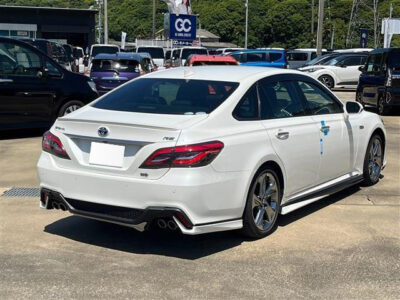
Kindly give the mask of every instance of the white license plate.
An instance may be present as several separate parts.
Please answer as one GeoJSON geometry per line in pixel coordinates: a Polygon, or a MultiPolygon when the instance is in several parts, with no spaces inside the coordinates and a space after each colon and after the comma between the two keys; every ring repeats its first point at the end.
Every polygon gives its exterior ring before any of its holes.
{"type": "Polygon", "coordinates": [[[91,147],[89,159],[89,164],[96,165],[115,167],[121,168],[123,165],[125,146],[111,144],[103,143],[91,142],[91,147]]]}

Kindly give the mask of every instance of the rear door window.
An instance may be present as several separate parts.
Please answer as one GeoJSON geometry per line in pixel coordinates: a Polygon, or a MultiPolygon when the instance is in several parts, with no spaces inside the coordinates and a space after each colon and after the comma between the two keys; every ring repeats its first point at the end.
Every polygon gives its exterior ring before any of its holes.
{"type": "Polygon", "coordinates": [[[247,53],[247,56],[246,61],[249,62],[254,62],[267,61],[267,57],[265,52],[261,52],[259,53],[247,53]]]}
{"type": "Polygon", "coordinates": [[[347,67],[350,66],[358,66],[362,64],[361,61],[361,56],[353,56],[351,57],[345,58],[341,64],[342,65],[347,67]]]}
{"type": "Polygon", "coordinates": [[[236,89],[240,83],[219,81],[195,80],[171,79],[149,78],[142,78],[133,81],[109,94],[105,95],[101,100],[93,104],[94,108],[121,111],[160,114],[177,114],[182,115],[205,114],[209,114],[225,101],[236,89]]]}
{"type": "Polygon", "coordinates": [[[297,96],[290,81],[280,81],[270,82],[266,80],[262,80],[259,84],[260,97],[261,103],[261,119],[266,119],[283,118],[303,116],[307,114],[301,100],[297,96]]]}
{"type": "Polygon", "coordinates": [[[269,53],[269,60],[272,62],[280,60],[282,57],[282,53],[269,53]]]}

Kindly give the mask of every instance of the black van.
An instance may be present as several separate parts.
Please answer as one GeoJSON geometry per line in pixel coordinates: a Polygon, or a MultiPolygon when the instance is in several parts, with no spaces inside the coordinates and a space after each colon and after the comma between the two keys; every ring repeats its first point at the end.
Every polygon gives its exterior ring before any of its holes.
{"type": "Polygon", "coordinates": [[[365,66],[360,68],[361,73],[356,94],[356,101],[357,101],[364,105],[371,105],[377,107],[378,113],[382,115],[387,114],[391,108],[400,107],[400,48],[385,48],[383,49],[377,49],[369,53],[369,55],[365,66]]]}
{"type": "Polygon", "coordinates": [[[93,81],[88,77],[68,71],[62,67],[58,63],[36,48],[22,41],[8,38],[0,37],[0,130],[17,128],[38,127],[48,127],[58,116],[62,116],[79,108],[97,98],[98,94],[93,81]]]}

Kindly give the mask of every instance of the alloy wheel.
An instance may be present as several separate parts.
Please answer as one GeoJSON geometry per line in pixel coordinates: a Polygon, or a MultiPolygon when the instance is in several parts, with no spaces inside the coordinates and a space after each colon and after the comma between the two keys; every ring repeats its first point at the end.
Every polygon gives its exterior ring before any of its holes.
{"type": "Polygon", "coordinates": [[[381,142],[379,138],[375,137],[371,144],[369,151],[368,158],[368,171],[370,179],[374,182],[377,181],[380,175],[383,161],[382,152],[382,146],[381,142]]]}
{"type": "Polygon", "coordinates": [[[71,105],[66,108],[64,112],[64,116],[69,114],[79,109],[80,107],[81,109],[81,106],[74,104],[75,105],[71,105]]]}
{"type": "Polygon", "coordinates": [[[267,172],[260,174],[253,187],[252,204],[253,219],[254,223],[258,229],[262,231],[266,231],[274,225],[277,213],[279,194],[277,187],[277,181],[273,174],[269,172],[267,172]]]}
{"type": "Polygon", "coordinates": [[[322,83],[330,89],[332,89],[334,86],[333,80],[330,76],[324,75],[322,75],[319,79],[322,83]]]}

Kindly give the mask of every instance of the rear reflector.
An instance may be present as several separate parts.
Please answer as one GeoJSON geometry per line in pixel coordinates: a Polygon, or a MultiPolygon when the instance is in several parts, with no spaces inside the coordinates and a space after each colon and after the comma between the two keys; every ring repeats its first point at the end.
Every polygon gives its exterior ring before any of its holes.
{"type": "Polygon", "coordinates": [[[64,159],[70,159],[60,139],[49,131],[48,131],[43,135],[42,146],[42,150],[64,159]]]}
{"type": "Polygon", "coordinates": [[[192,229],[193,227],[193,225],[189,219],[181,212],[177,211],[174,215],[179,221],[180,223],[188,229],[192,229]]]}
{"type": "Polygon", "coordinates": [[[163,148],[156,151],[152,154],[149,157],[140,167],[149,169],[181,167],[198,167],[207,165],[212,162],[219,153],[220,153],[224,146],[223,142],[217,141],[213,141],[205,143],[167,148],[163,148]]]}

